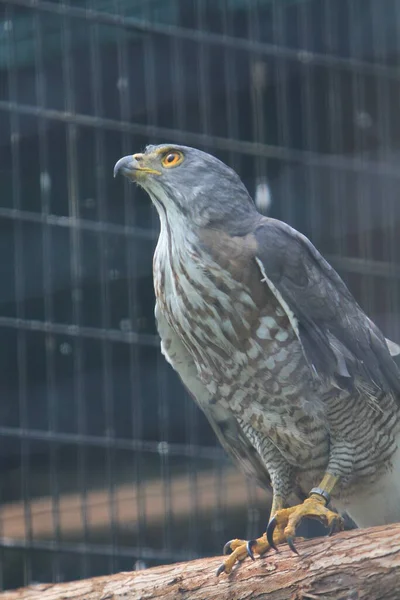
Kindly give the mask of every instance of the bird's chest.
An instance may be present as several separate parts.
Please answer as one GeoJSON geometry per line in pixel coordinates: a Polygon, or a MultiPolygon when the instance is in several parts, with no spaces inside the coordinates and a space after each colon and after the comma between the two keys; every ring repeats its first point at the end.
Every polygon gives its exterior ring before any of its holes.
{"type": "Polygon", "coordinates": [[[200,256],[194,251],[188,251],[185,257],[179,255],[168,261],[162,254],[155,256],[154,269],[154,280],[156,297],[162,311],[170,326],[183,342],[200,370],[204,370],[205,366],[217,362],[226,361],[238,351],[248,335],[249,323],[254,306],[248,291],[228,273],[223,271],[216,265],[200,256]],[[241,302],[235,306],[234,298],[241,297],[241,302]]]}
{"type": "Polygon", "coordinates": [[[283,397],[287,388],[292,387],[291,375],[296,368],[299,354],[298,342],[285,314],[275,299],[266,287],[262,309],[254,300],[251,287],[235,278],[229,271],[193,251],[188,251],[185,256],[177,256],[172,261],[161,253],[156,253],[154,261],[154,278],[157,301],[169,325],[179,337],[194,360],[199,376],[213,397],[243,411],[247,403],[266,394],[283,397]],[[289,357],[292,364],[287,365],[289,357]]]}

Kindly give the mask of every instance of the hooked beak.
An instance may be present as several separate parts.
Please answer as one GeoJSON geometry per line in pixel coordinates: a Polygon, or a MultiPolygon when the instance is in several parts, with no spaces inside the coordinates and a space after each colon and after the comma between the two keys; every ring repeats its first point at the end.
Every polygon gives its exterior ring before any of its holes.
{"type": "MultiPolygon", "coordinates": [[[[150,168],[142,166],[139,162],[135,157],[135,155],[129,155],[122,158],[115,164],[114,171],[114,178],[120,172],[129,179],[136,180],[140,177],[141,174],[146,174],[161,175],[160,171],[150,168]]],[[[141,157],[143,155],[136,155],[141,157]]]]}

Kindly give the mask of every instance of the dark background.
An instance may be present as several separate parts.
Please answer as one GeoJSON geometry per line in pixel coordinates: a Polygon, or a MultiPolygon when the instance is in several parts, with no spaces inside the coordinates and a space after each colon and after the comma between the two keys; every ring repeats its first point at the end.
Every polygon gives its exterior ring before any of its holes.
{"type": "Polygon", "coordinates": [[[34,582],[71,579],[218,553],[226,539],[260,534],[268,518],[269,497],[247,484],[227,460],[204,419],[160,354],[154,323],[151,263],[159,223],[146,195],[121,179],[112,179],[113,166],[121,156],[142,150],[147,143],[178,142],[208,150],[237,169],[262,211],[288,222],[306,234],[341,273],[360,303],[393,340],[400,342],[399,152],[400,148],[400,0],[142,0],[0,1],[0,538],[0,587],[9,588],[34,582]]]}

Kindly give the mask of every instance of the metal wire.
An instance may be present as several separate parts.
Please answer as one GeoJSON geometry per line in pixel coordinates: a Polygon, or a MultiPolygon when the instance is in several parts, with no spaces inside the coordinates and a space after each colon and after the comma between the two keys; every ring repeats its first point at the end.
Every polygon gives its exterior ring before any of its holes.
{"type": "MultiPolygon", "coordinates": [[[[29,464],[29,454],[30,446],[25,434],[28,425],[27,396],[28,396],[27,381],[26,330],[20,327],[17,331],[17,366],[19,387],[18,392],[19,416],[21,428],[20,447],[20,477],[21,493],[24,510],[25,536],[28,544],[32,542],[32,526],[29,499],[29,483],[30,479],[29,464]]],[[[25,315],[24,275],[23,266],[23,237],[22,222],[15,221],[14,228],[15,263],[16,268],[15,277],[15,291],[16,313],[17,319],[23,319],[25,315]]],[[[21,211],[21,190],[19,174],[21,169],[19,148],[20,130],[18,115],[14,114],[11,118],[11,139],[13,207],[15,211],[21,211]]],[[[9,57],[8,68],[10,98],[17,99],[17,85],[15,73],[12,67],[15,61],[15,56],[13,52],[16,44],[12,43],[9,57]]],[[[31,558],[29,554],[24,561],[24,579],[29,582],[32,577],[31,558]]],[[[12,19],[13,15],[11,7],[6,15],[12,19]]]]}
{"type": "Polygon", "coordinates": [[[123,122],[76,113],[71,113],[50,109],[42,110],[38,107],[0,100],[0,109],[12,113],[27,115],[58,121],[91,127],[97,127],[127,133],[136,134],[147,139],[169,139],[178,143],[189,143],[201,147],[212,147],[216,150],[223,150],[239,152],[245,155],[279,159],[297,162],[314,166],[341,169],[345,171],[366,172],[371,172],[378,175],[388,176],[398,179],[400,175],[397,169],[389,163],[382,163],[372,160],[361,160],[357,157],[330,156],[307,151],[250,142],[212,136],[151,125],[143,125],[135,123],[123,122]]]}
{"type": "Polygon", "coordinates": [[[278,56],[301,62],[305,60],[325,67],[336,68],[398,79],[400,75],[398,68],[384,65],[379,63],[373,65],[368,62],[353,57],[345,58],[335,55],[322,54],[314,52],[301,52],[280,44],[257,43],[252,40],[244,39],[232,36],[225,36],[195,29],[188,29],[173,25],[166,25],[144,20],[96,11],[92,9],[88,10],[74,6],[69,6],[66,2],[58,3],[48,2],[40,0],[0,0],[0,2],[51,13],[62,16],[67,15],[72,18],[83,19],[118,27],[124,27],[145,33],[149,33],[199,42],[203,42],[211,45],[222,46],[258,53],[269,56],[278,56]]]}
{"type": "Polygon", "coordinates": [[[1,426],[0,431],[1,436],[12,438],[42,441],[55,444],[58,442],[64,444],[92,446],[96,448],[102,448],[106,449],[110,447],[122,450],[131,450],[140,452],[153,453],[159,455],[167,452],[172,456],[179,456],[192,458],[213,459],[225,460],[225,454],[217,448],[193,444],[165,443],[160,447],[160,441],[147,441],[131,439],[117,438],[110,438],[92,435],[69,434],[67,433],[37,430],[32,428],[26,429],[1,426]]]}

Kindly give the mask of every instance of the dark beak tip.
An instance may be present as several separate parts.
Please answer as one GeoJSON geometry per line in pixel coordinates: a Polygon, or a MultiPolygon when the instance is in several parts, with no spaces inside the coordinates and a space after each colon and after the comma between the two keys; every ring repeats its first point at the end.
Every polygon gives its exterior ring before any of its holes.
{"type": "Polygon", "coordinates": [[[123,167],[128,168],[133,165],[133,159],[131,155],[127,156],[125,156],[118,160],[114,167],[113,173],[114,179],[118,174],[119,172],[123,167]]]}

